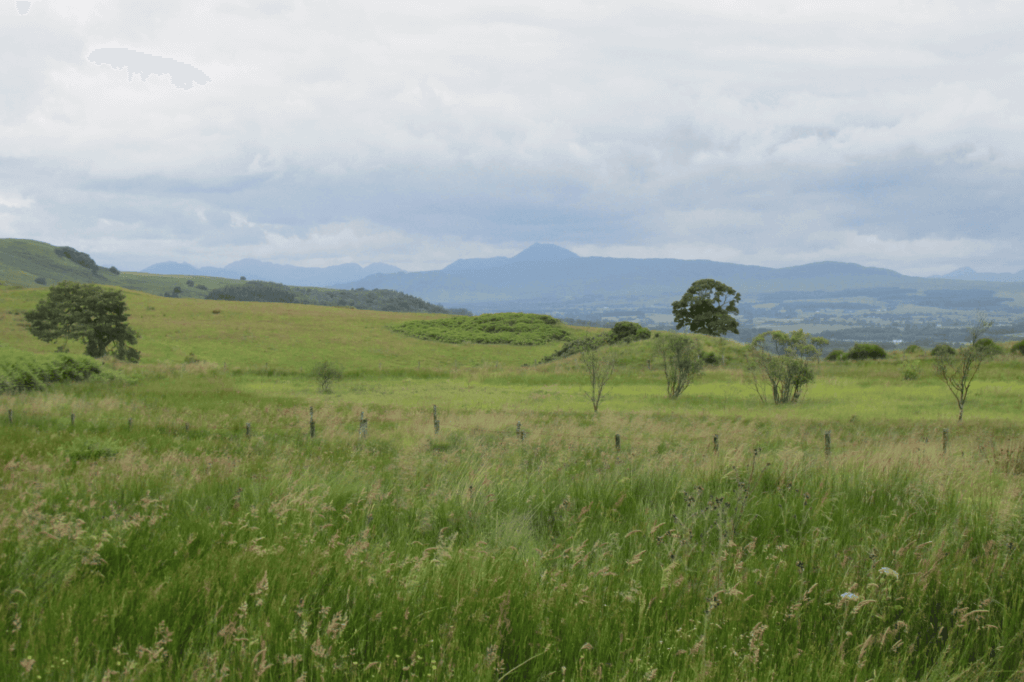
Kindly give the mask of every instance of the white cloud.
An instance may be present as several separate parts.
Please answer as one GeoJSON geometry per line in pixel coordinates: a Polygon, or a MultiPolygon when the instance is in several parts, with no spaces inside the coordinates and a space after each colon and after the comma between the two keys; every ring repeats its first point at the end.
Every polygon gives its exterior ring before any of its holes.
{"type": "Polygon", "coordinates": [[[435,267],[458,257],[507,255],[534,241],[560,242],[584,253],[679,253],[765,264],[827,259],[848,260],[917,272],[945,268],[950,253],[977,269],[1024,268],[1018,222],[1024,153],[1024,89],[1018,76],[1024,55],[1017,46],[1024,5],[1008,2],[762,0],[616,3],[603,1],[425,2],[328,3],[321,0],[48,0],[0,17],[0,52],[10,74],[0,108],[0,187],[18,187],[34,200],[8,219],[6,231],[33,238],[38,234],[143,265],[171,258],[216,266],[245,256],[300,263],[387,261],[406,268],[435,267]],[[88,58],[111,48],[165,58],[134,69],[154,76],[134,78],[88,58]],[[176,63],[192,69],[194,87],[181,88],[176,63]]]}

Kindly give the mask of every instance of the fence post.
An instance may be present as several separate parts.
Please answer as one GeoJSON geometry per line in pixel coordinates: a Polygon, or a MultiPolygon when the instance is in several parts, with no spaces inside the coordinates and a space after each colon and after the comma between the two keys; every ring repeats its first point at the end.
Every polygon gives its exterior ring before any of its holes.
{"type": "Polygon", "coordinates": [[[620,440],[620,436],[619,434],[615,434],[615,448],[617,452],[620,451],[621,442],[620,440]]]}
{"type": "Polygon", "coordinates": [[[13,409],[9,409],[8,412],[9,423],[13,425],[13,409]]]}
{"type": "Polygon", "coordinates": [[[713,450],[716,455],[719,451],[719,434],[714,434],[713,445],[713,450]]]}
{"type": "Polygon", "coordinates": [[[246,434],[246,438],[249,439],[251,435],[251,426],[250,422],[245,424],[246,434]]]}
{"type": "Polygon", "coordinates": [[[949,431],[948,427],[943,429],[942,444],[942,451],[944,455],[947,454],[948,447],[949,441],[949,431]]]}
{"type": "Polygon", "coordinates": [[[129,416],[128,423],[128,430],[131,430],[132,426],[133,419],[130,417],[129,416]]]}
{"type": "Polygon", "coordinates": [[[829,430],[825,432],[825,455],[830,457],[831,451],[831,431],[829,430]]]}
{"type": "Polygon", "coordinates": [[[75,424],[75,417],[74,413],[71,413],[70,418],[71,427],[73,428],[75,424]]]}
{"type": "Polygon", "coordinates": [[[440,423],[437,414],[437,409],[436,405],[433,405],[433,417],[434,433],[437,434],[439,433],[440,423]]]}
{"type": "Polygon", "coordinates": [[[189,424],[187,423],[185,423],[185,434],[188,435],[189,433],[189,424]]]}
{"type": "Polygon", "coordinates": [[[313,408],[311,405],[310,410],[310,437],[311,439],[315,437],[315,423],[313,415],[313,408]]]}
{"type": "Polygon", "coordinates": [[[360,423],[359,430],[361,439],[366,439],[368,432],[368,420],[362,411],[360,414],[360,423]]]}

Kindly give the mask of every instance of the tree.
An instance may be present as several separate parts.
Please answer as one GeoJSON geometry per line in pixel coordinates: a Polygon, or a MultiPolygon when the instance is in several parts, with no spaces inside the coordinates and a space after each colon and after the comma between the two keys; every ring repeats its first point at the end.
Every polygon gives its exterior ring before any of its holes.
{"type": "Polygon", "coordinates": [[[677,330],[687,325],[691,332],[705,334],[718,337],[730,332],[738,334],[738,322],[732,315],[738,314],[737,304],[742,296],[733,289],[718,281],[711,279],[704,279],[694,282],[681,299],[671,303],[677,330]]]}
{"type": "Polygon", "coordinates": [[[809,362],[820,357],[822,347],[828,344],[828,340],[821,337],[811,337],[800,329],[789,334],[779,331],[765,332],[757,336],[751,343],[752,373],[754,387],[762,402],[767,402],[769,388],[775,404],[797,402],[806,386],[814,380],[814,372],[809,362]]]}
{"type": "Polygon", "coordinates": [[[958,422],[962,422],[964,409],[971,385],[983,361],[992,354],[985,344],[978,343],[982,333],[992,326],[992,322],[979,315],[977,322],[968,330],[972,342],[952,352],[933,353],[936,371],[956,400],[959,412],[958,422]]]}
{"type": "Polygon", "coordinates": [[[624,342],[629,343],[636,340],[645,340],[651,338],[651,331],[637,323],[628,321],[619,321],[614,325],[609,333],[609,343],[615,343],[624,342]]]}
{"type": "Polygon", "coordinates": [[[599,405],[603,398],[603,389],[614,370],[618,355],[611,349],[603,353],[599,352],[601,344],[597,340],[593,340],[581,351],[580,356],[586,379],[589,383],[589,390],[583,391],[591,401],[595,414],[598,412],[599,405]]]}
{"type": "Polygon", "coordinates": [[[698,345],[694,339],[683,335],[668,335],[657,338],[655,352],[661,359],[666,378],[668,399],[676,399],[704,369],[705,362],[701,355],[698,345]]]}
{"type": "Polygon", "coordinates": [[[47,296],[37,304],[36,310],[24,313],[31,334],[46,342],[64,341],[57,349],[64,353],[70,340],[80,340],[86,344],[86,354],[95,357],[102,357],[110,346],[114,346],[113,355],[117,358],[137,363],[140,356],[139,351],[130,345],[137,343],[137,334],[127,323],[125,297],[122,291],[65,281],[51,287],[47,296]]]}

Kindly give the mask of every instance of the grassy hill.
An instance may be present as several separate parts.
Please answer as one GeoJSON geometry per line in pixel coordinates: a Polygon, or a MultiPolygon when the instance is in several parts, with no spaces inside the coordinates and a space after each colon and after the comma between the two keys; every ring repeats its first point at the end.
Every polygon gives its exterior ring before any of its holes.
{"type": "MultiPolygon", "coordinates": [[[[177,299],[127,292],[132,324],[140,331],[141,365],[120,365],[111,380],[58,384],[41,391],[0,394],[0,617],[5,624],[1,679],[218,679],[306,680],[763,679],[1011,679],[1024,665],[1024,443],[1021,439],[1024,358],[1007,353],[982,366],[960,425],[954,403],[920,356],[816,364],[817,379],[798,405],[761,405],[746,378],[743,345],[725,342],[727,365],[710,367],[678,400],[665,399],[665,378],[652,358],[653,339],[601,350],[621,356],[597,415],[586,398],[577,356],[535,365],[563,344],[446,343],[395,332],[397,325],[438,316],[296,305],[177,299]],[[330,393],[320,393],[310,371],[324,358],[344,369],[330,393]],[[904,381],[905,363],[918,363],[920,379],[904,381]]],[[[0,352],[57,357],[20,325],[44,290],[0,287],[0,352]]]]}

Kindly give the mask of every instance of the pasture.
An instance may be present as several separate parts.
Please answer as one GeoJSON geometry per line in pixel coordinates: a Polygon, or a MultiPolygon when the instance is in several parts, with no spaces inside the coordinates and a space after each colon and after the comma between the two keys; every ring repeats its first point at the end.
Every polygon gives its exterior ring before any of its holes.
{"type": "MultiPolygon", "coordinates": [[[[454,344],[414,338],[391,327],[436,316],[291,305],[176,299],[126,292],[143,359],[136,367],[105,360],[94,378],[0,395],[0,678],[56,680],[779,680],[1024,679],[1024,571],[1021,567],[1024,359],[1007,353],[983,365],[959,425],[954,402],[922,357],[815,364],[818,377],[798,405],[763,405],[746,379],[743,346],[726,343],[726,365],[710,367],[678,400],[670,401],[649,340],[604,350],[621,354],[597,415],[586,398],[576,356],[535,365],[562,345],[454,344]],[[319,393],[309,370],[324,359],[344,369],[330,393],[319,393]],[[903,380],[907,362],[919,365],[919,379],[903,380]]],[[[12,354],[57,355],[18,324],[45,291],[0,288],[0,344],[12,354]]]]}

